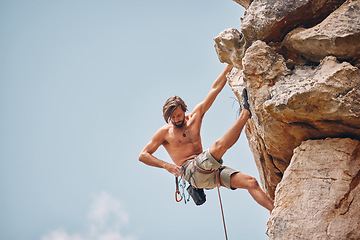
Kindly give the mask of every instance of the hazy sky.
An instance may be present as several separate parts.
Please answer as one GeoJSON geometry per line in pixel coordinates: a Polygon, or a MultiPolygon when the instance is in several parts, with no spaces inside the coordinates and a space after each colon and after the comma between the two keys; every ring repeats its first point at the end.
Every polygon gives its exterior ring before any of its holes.
{"type": "MultiPolygon", "coordinates": [[[[219,62],[215,52],[213,38],[226,28],[240,28],[240,19],[245,10],[232,0],[185,0],[181,1],[141,0],[0,0],[0,181],[0,240],[85,240],[224,239],[221,215],[216,189],[207,192],[207,202],[198,208],[194,203],[176,203],[174,199],[174,177],[164,170],[146,166],[138,161],[138,155],[157,129],[163,125],[162,107],[166,99],[175,94],[181,96],[191,109],[205,97],[214,81],[226,65],[219,62]]],[[[221,189],[229,239],[267,239],[265,233],[269,212],[257,204],[245,190],[221,189]]],[[[238,105],[228,84],[204,118],[202,132],[204,149],[209,147],[236,121],[238,105]]],[[[224,157],[225,164],[260,179],[244,133],[240,139],[224,157]]],[[[155,156],[166,161],[171,160],[161,147],[155,156]]]]}

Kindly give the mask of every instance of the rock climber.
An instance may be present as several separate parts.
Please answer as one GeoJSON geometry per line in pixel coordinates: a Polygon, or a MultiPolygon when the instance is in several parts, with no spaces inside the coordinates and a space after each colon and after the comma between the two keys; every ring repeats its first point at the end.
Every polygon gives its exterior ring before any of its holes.
{"type": "Polygon", "coordinates": [[[147,143],[139,156],[139,160],[147,165],[164,169],[177,177],[183,175],[185,180],[191,184],[194,188],[200,188],[211,189],[217,187],[216,176],[217,172],[220,177],[220,181],[221,185],[229,189],[247,189],[253,198],[261,205],[270,211],[274,208],[272,200],[263,192],[255,178],[223,165],[222,157],[229,148],[233,146],[238,139],[243,128],[247,121],[251,116],[246,88],[243,92],[244,100],[241,105],[241,113],[239,117],[229,130],[208,149],[203,151],[200,133],[202,122],[204,115],[212,105],[217,96],[222,90],[226,83],[226,76],[232,69],[232,65],[227,65],[213,84],[210,91],[202,102],[197,105],[190,114],[184,115],[187,110],[187,106],[181,98],[177,96],[170,97],[165,103],[163,107],[163,114],[166,124],[156,131],[149,143],[147,143]],[[166,149],[171,158],[174,163],[170,163],[157,158],[153,155],[161,145],[166,149]],[[202,169],[210,174],[203,174],[196,169],[202,169]]]}

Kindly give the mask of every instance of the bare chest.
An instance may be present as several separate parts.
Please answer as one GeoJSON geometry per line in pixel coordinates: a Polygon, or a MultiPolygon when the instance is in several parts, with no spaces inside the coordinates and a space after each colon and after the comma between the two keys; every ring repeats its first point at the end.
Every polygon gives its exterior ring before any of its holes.
{"type": "Polygon", "coordinates": [[[169,129],[168,134],[164,143],[163,144],[172,159],[176,164],[181,165],[183,161],[190,158],[195,155],[197,155],[202,152],[202,147],[200,133],[200,128],[195,125],[187,124],[180,128],[174,127],[169,129]]]}
{"type": "Polygon", "coordinates": [[[200,132],[195,129],[192,128],[187,126],[182,127],[184,128],[175,129],[169,134],[169,138],[170,142],[176,145],[179,144],[193,144],[199,141],[200,139],[200,132]]]}
{"type": "Polygon", "coordinates": [[[171,145],[181,145],[186,144],[184,145],[191,144],[198,144],[200,140],[200,130],[196,128],[196,126],[189,125],[185,125],[186,126],[184,126],[180,128],[173,127],[175,128],[170,129],[167,141],[171,145]]]}

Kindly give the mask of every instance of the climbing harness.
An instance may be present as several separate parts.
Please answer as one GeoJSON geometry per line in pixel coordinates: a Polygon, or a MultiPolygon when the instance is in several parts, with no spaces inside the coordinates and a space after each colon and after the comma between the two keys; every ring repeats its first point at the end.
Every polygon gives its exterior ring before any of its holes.
{"type": "MultiPolygon", "coordinates": [[[[219,200],[222,217],[223,226],[225,235],[225,239],[228,240],[227,232],[226,227],[224,214],[222,202],[220,192],[220,185],[224,186],[221,181],[220,177],[220,173],[223,168],[221,168],[214,170],[207,170],[200,168],[197,164],[195,160],[193,160],[192,163],[196,171],[197,171],[203,174],[210,174],[214,172],[215,172],[216,178],[216,182],[219,200]]],[[[185,180],[181,177],[179,181],[177,176],[176,178],[175,176],[176,186],[175,199],[178,203],[179,202],[183,199],[184,199],[185,205],[188,200],[189,202],[190,195],[187,201],[186,200],[184,191],[186,184],[185,180]],[[180,192],[179,187],[179,182],[182,189],[182,193],[180,192]],[[181,184],[180,182],[182,179],[183,183],[181,184]],[[178,196],[180,196],[180,199],[178,199],[178,196]]],[[[196,201],[191,193],[194,189],[197,190],[201,190],[199,189],[192,188],[191,183],[187,190],[192,197],[196,204],[196,205],[200,205],[204,203],[206,201],[205,196],[203,198],[201,202],[200,200],[200,203],[196,201]]],[[[189,162],[188,162],[182,166],[185,170],[186,168],[189,164],[189,162]]]]}

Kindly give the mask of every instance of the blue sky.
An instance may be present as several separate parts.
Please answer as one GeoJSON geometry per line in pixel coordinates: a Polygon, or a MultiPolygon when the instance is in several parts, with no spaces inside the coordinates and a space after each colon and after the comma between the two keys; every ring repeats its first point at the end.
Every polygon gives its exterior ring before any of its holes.
{"type": "MultiPolygon", "coordinates": [[[[181,96],[191,109],[205,97],[211,85],[225,66],[218,61],[214,48],[213,38],[226,28],[240,28],[240,19],[245,9],[231,0],[222,1],[190,0],[179,1],[63,0],[0,0],[0,113],[0,239],[8,240],[58,240],[101,239],[105,240],[196,239],[223,239],[224,235],[216,189],[207,192],[207,202],[201,207],[195,206],[193,202],[179,204],[174,201],[174,177],[164,170],[148,167],[138,161],[138,155],[155,131],[165,123],[162,117],[162,106],[166,99],[175,94],[181,96]]],[[[267,239],[265,233],[269,212],[257,204],[245,190],[232,191],[221,189],[229,239],[267,239]]],[[[216,139],[221,137],[236,119],[238,106],[234,101],[234,95],[227,84],[205,117],[202,129],[204,149],[208,148],[216,139]]],[[[244,134],[224,158],[226,164],[259,179],[255,163],[244,134]]],[[[166,161],[171,161],[165,151],[161,147],[155,156],[166,161]]]]}

